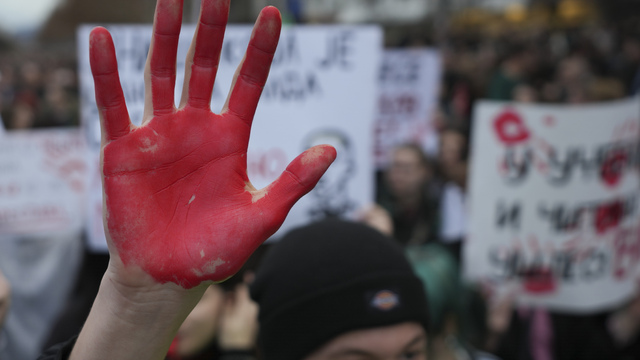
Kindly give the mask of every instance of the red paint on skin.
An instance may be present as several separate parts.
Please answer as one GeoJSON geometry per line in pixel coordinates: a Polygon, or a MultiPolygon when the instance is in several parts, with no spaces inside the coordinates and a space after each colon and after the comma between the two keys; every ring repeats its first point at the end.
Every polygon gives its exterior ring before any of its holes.
{"type": "Polygon", "coordinates": [[[270,6],[263,9],[261,16],[258,20],[253,32],[247,49],[245,58],[240,66],[240,70],[235,79],[228,104],[228,110],[236,115],[240,118],[250,123],[255,113],[259,97],[266,82],[270,65],[274,55],[278,43],[281,25],[281,19],[280,14],[276,8],[270,6]],[[252,59],[252,61],[247,61],[247,59],[252,59]]]}
{"type": "Polygon", "coordinates": [[[202,2],[202,6],[198,29],[195,35],[195,43],[196,45],[190,69],[191,73],[189,80],[189,105],[195,107],[209,109],[213,87],[218,67],[223,40],[229,11],[229,0],[220,2],[202,2]]]}
{"type": "Polygon", "coordinates": [[[174,93],[176,73],[176,57],[182,18],[182,0],[172,0],[170,1],[159,1],[156,10],[154,25],[154,32],[151,46],[150,71],[150,75],[152,90],[153,111],[154,115],[161,115],[170,113],[174,111],[174,93]]]}
{"type": "MultiPolygon", "coordinates": [[[[206,280],[221,281],[233,275],[259,245],[279,228],[291,207],[299,198],[311,190],[336,156],[335,149],[329,146],[315,146],[293,160],[282,175],[264,190],[253,190],[246,173],[246,154],[249,138],[251,120],[275,50],[281,21],[279,14],[274,8],[266,8],[260,17],[237,81],[229,101],[231,111],[219,115],[195,106],[210,94],[213,78],[192,81],[187,106],[178,112],[173,105],[172,76],[171,71],[175,71],[175,49],[172,38],[179,30],[178,1],[161,0],[158,6],[153,49],[150,62],[154,112],[155,117],[142,127],[134,128],[130,123],[119,82],[113,44],[107,30],[99,28],[93,31],[91,37],[91,65],[96,83],[96,95],[105,134],[103,150],[103,172],[106,213],[105,217],[108,236],[125,266],[138,265],[160,283],[173,282],[189,289],[206,280]]],[[[195,52],[206,63],[217,62],[218,52],[200,51],[199,47],[210,46],[205,42],[197,42],[195,52]]],[[[205,9],[205,23],[220,21],[207,18],[216,14],[205,9]]]]}
{"type": "Polygon", "coordinates": [[[95,85],[96,103],[102,119],[109,119],[108,123],[103,121],[103,134],[106,133],[106,140],[111,140],[128,134],[131,128],[131,125],[119,79],[115,50],[111,36],[105,28],[98,27],[92,30],[90,37],[90,63],[95,85]]]}
{"type": "Polygon", "coordinates": [[[104,179],[107,209],[119,209],[109,212],[107,226],[124,264],[137,263],[160,282],[174,281],[185,287],[192,287],[204,280],[221,281],[234,274],[256,248],[280,226],[291,206],[305,193],[311,190],[328,165],[335,157],[335,149],[327,146],[314,148],[311,156],[302,155],[292,162],[283,176],[268,188],[270,194],[258,200],[252,207],[253,197],[244,187],[247,181],[245,157],[248,129],[243,122],[231,115],[216,115],[204,110],[187,108],[173,115],[153,119],[147,126],[109,144],[104,150],[104,179]],[[151,139],[157,147],[155,152],[141,152],[142,139],[151,139]],[[219,259],[225,263],[217,266],[213,274],[207,274],[208,264],[219,259]],[[223,139],[215,139],[219,132],[227,134],[223,139]]]}
{"type": "Polygon", "coordinates": [[[221,281],[234,274],[256,248],[279,227],[291,207],[302,195],[311,190],[335,156],[335,150],[328,146],[314,148],[310,156],[301,155],[289,165],[286,172],[268,188],[268,194],[253,204],[253,194],[244,188],[247,181],[245,155],[249,132],[243,122],[231,115],[216,115],[206,111],[188,107],[170,116],[156,117],[147,126],[109,144],[104,150],[104,182],[107,208],[109,212],[107,226],[124,264],[136,263],[160,282],[173,281],[189,289],[204,280],[221,281]],[[155,152],[144,152],[140,150],[141,139],[152,139],[157,147],[155,152]],[[217,260],[219,264],[214,273],[207,273],[209,265],[217,260]],[[219,133],[227,134],[221,139],[216,138],[219,133]]]}

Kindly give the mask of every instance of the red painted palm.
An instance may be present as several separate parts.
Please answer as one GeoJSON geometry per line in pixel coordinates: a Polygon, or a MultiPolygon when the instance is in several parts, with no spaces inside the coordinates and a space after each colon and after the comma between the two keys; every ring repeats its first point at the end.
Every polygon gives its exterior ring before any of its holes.
{"type": "Polygon", "coordinates": [[[175,62],[180,25],[182,5],[166,0],[158,3],[151,49],[146,71],[147,103],[143,125],[139,127],[131,125],[119,82],[114,47],[109,33],[103,28],[94,29],[91,35],[91,64],[103,129],[103,181],[105,201],[105,228],[108,240],[125,266],[138,266],[160,283],[173,282],[189,289],[207,280],[221,281],[233,275],[259,245],[279,228],[293,204],[314,186],[335,157],[335,150],[328,146],[315,147],[298,156],[278,179],[266,188],[258,190],[251,185],[246,173],[246,155],[252,119],[277,45],[281,20],[276,8],[265,8],[258,19],[243,63],[239,66],[231,92],[221,114],[213,114],[209,107],[229,6],[229,0],[204,1],[197,32],[188,56],[183,98],[178,108],[174,106],[175,62]]]}

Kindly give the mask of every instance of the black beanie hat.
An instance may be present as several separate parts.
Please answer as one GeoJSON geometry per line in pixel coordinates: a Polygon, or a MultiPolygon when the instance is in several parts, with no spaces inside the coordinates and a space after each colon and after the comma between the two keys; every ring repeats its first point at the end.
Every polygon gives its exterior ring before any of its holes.
{"type": "Polygon", "coordinates": [[[427,330],[428,314],[427,300],[422,283],[414,273],[400,246],[374,229],[361,224],[336,220],[326,220],[321,222],[292,230],[273,246],[262,261],[251,288],[251,296],[259,305],[259,317],[260,329],[258,343],[259,350],[265,360],[301,360],[334,338],[349,331],[392,325],[410,321],[418,322],[427,330]]]}

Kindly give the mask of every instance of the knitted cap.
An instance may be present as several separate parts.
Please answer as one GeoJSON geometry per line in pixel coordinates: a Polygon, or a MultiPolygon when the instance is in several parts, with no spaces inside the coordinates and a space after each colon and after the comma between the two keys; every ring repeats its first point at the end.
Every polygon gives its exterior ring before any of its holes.
{"type": "Polygon", "coordinates": [[[377,231],[365,225],[337,220],[327,220],[293,230],[276,243],[263,259],[251,288],[251,296],[259,305],[260,332],[258,346],[265,360],[300,360],[334,338],[349,331],[392,325],[410,321],[418,322],[428,329],[428,310],[426,297],[422,283],[414,273],[400,246],[377,231]]]}

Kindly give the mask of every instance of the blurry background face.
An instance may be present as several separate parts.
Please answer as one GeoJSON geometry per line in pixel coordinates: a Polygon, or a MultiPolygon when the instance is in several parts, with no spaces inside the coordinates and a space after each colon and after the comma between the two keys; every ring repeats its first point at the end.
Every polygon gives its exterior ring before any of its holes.
{"type": "Polygon", "coordinates": [[[520,84],[514,88],[513,93],[513,100],[517,102],[526,103],[534,103],[537,101],[538,97],[536,90],[531,85],[525,84],[520,84]]]}
{"type": "Polygon", "coordinates": [[[218,332],[219,322],[225,300],[225,291],[218,285],[211,285],[206,291],[202,298],[183,323],[180,328],[177,335],[178,342],[177,347],[177,354],[182,357],[196,354],[211,344],[218,332]]]}
{"type": "Polygon", "coordinates": [[[445,131],[441,133],[440,144],[440,160],[445,171],[461,162],[463,148],[465,139],[462,135],[454,131],[445,131]]]}
{"type": "Polygon", "coordinates": [[[415,149],[405,148],[398,148],[393,153],[392,161],[389,169],[387,173],[387,179],[390,191],[397,197],[420,196],[422,189],[430,174],[425,164],[422,162],[421,155],[417,153],[415,149]]]}

